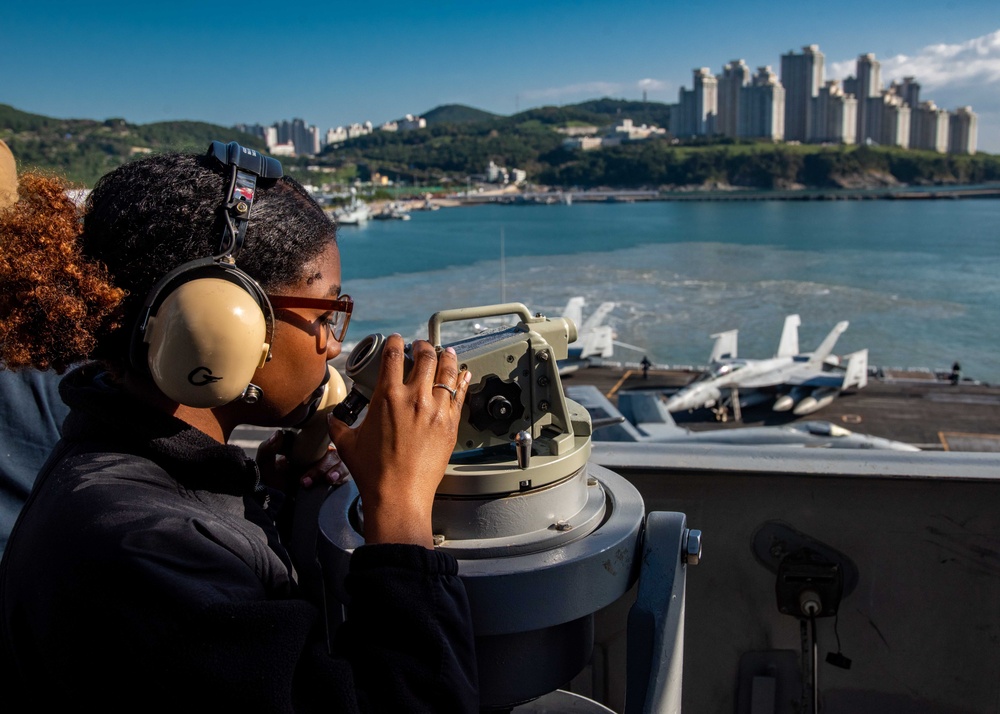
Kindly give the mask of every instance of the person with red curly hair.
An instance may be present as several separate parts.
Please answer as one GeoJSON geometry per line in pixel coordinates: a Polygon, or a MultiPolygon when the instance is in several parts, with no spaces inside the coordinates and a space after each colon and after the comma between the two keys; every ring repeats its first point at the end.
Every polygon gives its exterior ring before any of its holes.
{"type": "MultiPolygon", "coordinates": [[[[32,487],[36,476],[60,436],[62,423],[69,409],[58,396],[59,373],[52,369],[20,368],[15,371],[0,364],[0,429],[3,435],[0,463],[0,556],[4,549],[15,520],[32,487]]],[[[18,201],[18,183],[15,160],[6,143],[0,140],[0,212],[8,211],[18,201]]],[[[8,233],[7,240],[15,251],[24,237],[8,233]]],[[[15,258],[4,251],[0,270],[6,271],[15,258]]],[[[30,363],[30,356],[22,354],[18,363],[22,366],[30,363]]],[[[0,324],[0,334],[9,325],[6,320],[0,324]]]]}
{"type": "MultiPolygon", "coordinates": [[[[399,334],[387,338],[379,380],[363,420],[353,428],[333,418],[328,427],[333,446],[318,462],[303,467],[278,455],[275,439],[264,443],[253,460],[228,440],[237,426],[296,427],[312,415],[330,377],[328,362],[339,354],[353,303],[341,293],[341,265],[334,224],[299,183],[290,178],[244,168],[243,159],[277,162],[237,145],[223,161],[214,142],[208,154],[154,154],[126,164],[100,178],[82,209],[68,197],[66,182],[38,174],[22,174],[15,204],[0,212],[0,366],[65,371],[59,393],[69,409],[61,438],[35,481],[0,560],[0,668],[8,711],[42,711],[97,707],[100,711],[379,712],[478,712],[478,678],[469,604],[454,556],[434,548],[430,509],[453,448],[471,375],[460,369],[453,348],[438,352],[425,340],[409,348],[412,365],[404,378],[405,345],[399,334]],[[299,578],[311,563],[296,564],[287,544],[300,490],[312,483],[333,484],[352,477],[364,502],[364,544],[353,551],[345,586],[350,597],[343,623],[329,636],[323,603],[299,578]],[[219,306],[206,300],[175,309],[193,284],[209,285],[219,275],[239,306],[252,299],[264,327],[253,351],[249,378],[242,392],[226,393],[228,372],[197,367],[180,387],[164,377],[180,359],[161,343],[186,343],[182,331],[219,306]],[[186,396],[208,385],[212,400],[186,396]]],[[[198,339],[227,338],[229,326],[200,322],[198,339]]]]}

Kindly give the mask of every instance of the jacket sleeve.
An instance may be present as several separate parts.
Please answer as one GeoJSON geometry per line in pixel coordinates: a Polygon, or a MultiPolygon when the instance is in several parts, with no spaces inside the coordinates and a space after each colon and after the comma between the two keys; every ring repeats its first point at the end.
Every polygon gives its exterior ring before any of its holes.
{"type": "Polygon", "coordinates": [[[337,631],[334,643],[335,656],[343,657],[351,663],[363,710],[421,712],[479,712],[478,678],[470,609],[464,585],[458,576],[458,563],[451,555],[417,546],[384,544],[362,546],[353,553],[345,585],[350,597],[344,624],[337,631]]]}

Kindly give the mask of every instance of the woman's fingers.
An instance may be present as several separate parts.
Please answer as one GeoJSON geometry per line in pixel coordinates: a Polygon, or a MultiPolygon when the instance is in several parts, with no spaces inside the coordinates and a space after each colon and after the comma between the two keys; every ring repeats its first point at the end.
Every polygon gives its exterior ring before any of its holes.
{"type": "Polygon", "coordinates": [[[328,485],[338,485],[344,482],[350,475],[349,471],[335,448],[330,445],[326,454],[322,459],[312,466],[300,478],[301,487],[309,488],[316,483],[328,485]]]}
{"type": "Polygon", "coordinates": [[[472,376],[467,371],[459,368],[457,355],[453,347],[447,347],[438,357],[436,377],[433,387],[440,390],[448,395],[456,408],[460,411],[472,376]]]}
{"type": "Polygon", "coordinates": [[[349,468],[360,493],[365,512],[365,538],[367,542],[408,542],[432,547],[431,513],[434,497],[455,446],[462,405],[470,383],[470,375],[460,368],[455,350],[450,347],[439,351],[426,340],[415,341],[409,348],[409,371],[404,378],[407,355],[403,340],[398,334],[387,338],[383,351],[379,377],[363,420],[351,428],[332,418],[329,426],[332,440],[349,468]]]}
{"type": "Polygon", "coordinates": [[[438,353],[427,340],[415,340],[411,346],[411,355],[413,363],[407,384],[417,386],[425,385],[429,387],[434,383],[439,363],[438,353]]]}

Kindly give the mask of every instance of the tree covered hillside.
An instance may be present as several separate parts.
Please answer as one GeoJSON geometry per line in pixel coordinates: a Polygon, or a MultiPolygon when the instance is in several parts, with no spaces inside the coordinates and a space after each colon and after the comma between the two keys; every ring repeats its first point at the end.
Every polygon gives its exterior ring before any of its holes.
{"type": "Polygon", "coordinates": [[[7,105],[0,105],[0,136],[11,148],[21,169],[37,169],[56,172],[77,183],[90,187],[103,174],[139,155],[152,152],[175,151],[205,151],[211,140],[236,141],[262,151],[267,150],[260,139],[233,129],[200,122],[177,121],[137,125],[115,118],[100,121],[83,119],[56,119],[22,112],[7,105]]]}
{"type": "MultiPolygon", "coordinates": [[[[670,105],[604,98],[573,105],[540,107],[504,117],[461,105],[445,105],[425,113],[427,128],[403,132],[377,131],[325,149],[319,157],[281,157],[287,171],[306,182],[367,180],[377,172],[402,186],[461,185],[485,172],[489,163],[525,170],[531,184],[560,187],[678,188],[692,186],[727,186],[763,189],[808,187],[819,188],[882,186],[897,184],[961,184],[1000,181],[1000,155],[961,156],[883,147],[798,145],[702,138],[678,143],[668,135],[589,150],[565,148],[564,142],[571,131],[591,130],[603,136],[625,118],[637,125],[669,127],[670,105]]],[[[58,172],[88,187],[107,171],[144,153],[172,150],[204,151],[211,140],[234,141],[266,152],[262,140],[229,128],[197,122],[165,122],[134,126],[122,120],[53,119],[0,105],[0,137],[9,143],[22,168],[37,168],[58,172]]]]}

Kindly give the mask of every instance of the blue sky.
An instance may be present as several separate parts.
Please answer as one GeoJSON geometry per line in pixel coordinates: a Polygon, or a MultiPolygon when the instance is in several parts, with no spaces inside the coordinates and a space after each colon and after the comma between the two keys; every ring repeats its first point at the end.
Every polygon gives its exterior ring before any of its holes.
{"type": "Polygon", "coordinates": [[[544,104],[567,104],[604,96],[632,99],[675,102],[679,86],[690,86],[692,68],[707,67],[717,74],[727,61],[743,58],[751,67],[770,65],[778,72],[781,54],[815,43],[826,56],[828,79],[847,76],[858,53],[873,52],[882,63],[885,82],[912,74],[923,86],[921,97],[948,109],[969,104],[979,116],[979,150],[1000,153],[1000,3],[995,0],[911,0],[905,4],[850,0],[826,4],[811,2],[657,2],[557,1],[459,2],[248,2],[83,3],[37,1],[9,3],[0,12],[0,103],[52,117],[102,119],[118,116],[135,123],[187,119],[229,126],[239,122],[267,124],[298,117],[323,129],[367,120],[377,124],[454,102],[505,115],[544,104]]]}

